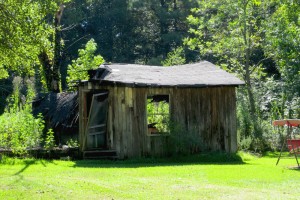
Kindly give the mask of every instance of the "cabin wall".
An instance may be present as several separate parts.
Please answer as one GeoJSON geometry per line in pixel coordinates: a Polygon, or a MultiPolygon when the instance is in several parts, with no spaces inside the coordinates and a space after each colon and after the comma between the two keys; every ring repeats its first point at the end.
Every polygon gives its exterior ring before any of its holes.
{"type": "Polygon", "coordinates": [[[84,135],[86,123],[85,97],[85,93],[93,89],[105,89],[109,91],[108,131],[107,140],[109,149],[115,149],[121,158],[146,156],[150,155],[163,156],[171,152],[169,147],[170,141],[170,136],[149,136],[147,127],[146,108],[146,99],[148,95],[161,94],[170,94],[170,112],[172,121],[184,130],[182,134],[192,131],[196,134],[196,139],[200,140],[203,146],[195,148],[215,151],[218,150],[229,152],[234,152],[237,150],[236,121],[236,108],[235,87],[188,88],[135,88],[115,86],[101,86],[91,85],[81,86],[79,94],[80,102],[79,108],[80,110],[80,142],[82,150],[85,150],[85,135],[84,135]]]}
{"type": "Polygon", "coordinates": [[[213,88],[201,88],[179,89],[175,89],[173,92],[172,105],[171,109],[173,120],[184,128],[188,132],[192,132],[196,133],[204,146],[201,148],[214,151],[220,150],[228,152],[235,152],[237,148],[236,112],[236,106],[235,87],[215,87],[213,88]]]}

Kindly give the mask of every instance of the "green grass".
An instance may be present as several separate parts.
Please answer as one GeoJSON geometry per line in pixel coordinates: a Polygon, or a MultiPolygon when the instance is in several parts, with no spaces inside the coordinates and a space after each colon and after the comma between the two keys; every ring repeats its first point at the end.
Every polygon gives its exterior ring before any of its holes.
{"type": "Polygon", "coordinates": [[[241,152],[237,155],[209,154],[168,159],[150,159],[119,161],[57,161],[33,160],[27,159],[23,160],[4,158],[0,164],[0,199],[300,199],[300,170],[293,170],[288,167],[297,165],[294,157],[285,155],[276,167],[277,154],[267,154],[262,157],[257,157],[241,152]]]}

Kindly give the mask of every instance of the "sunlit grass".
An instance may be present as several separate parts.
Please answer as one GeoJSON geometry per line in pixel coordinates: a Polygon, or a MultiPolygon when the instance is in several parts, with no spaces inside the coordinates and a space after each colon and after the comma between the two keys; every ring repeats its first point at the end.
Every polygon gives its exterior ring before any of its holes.
{"type": "Polygon", "coordinates": [[[296,165],[295,158],[285,153],[278,166],[276,166],[277,154],[270,153],[260,157],[246,153],[240,152],[236,155],[216,154],[207,154],[195,156],[166,159],[147,159],[120,161],[51,161],[27,159],[28,160],[10,159],[4,158],[0,167],[0,199],[225,199],[298,199],[300,192],[300,170],[294,170],[288,167],[296,165]]]}

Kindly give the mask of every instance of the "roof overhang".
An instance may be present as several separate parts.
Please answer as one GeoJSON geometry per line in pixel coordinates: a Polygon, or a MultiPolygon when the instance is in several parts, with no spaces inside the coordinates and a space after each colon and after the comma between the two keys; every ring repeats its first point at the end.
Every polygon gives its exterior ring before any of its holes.
{"type": "Polygon", "coordinates": [[[157,66],[151,66],[131,64],[121,64],[103,65],[93,71],[89,71],[90,77],[89,81],[81,81],[81,85],[85,82],[89,82],[96,84],[115,86],[140,87],[168,87],[191,88],[221,87],[228,86],[234,87],[245,84],[245,83],[233,75],[223,70],[209,62],[204,61],[198,63],[176,66],[167,67],[157,66]]]}

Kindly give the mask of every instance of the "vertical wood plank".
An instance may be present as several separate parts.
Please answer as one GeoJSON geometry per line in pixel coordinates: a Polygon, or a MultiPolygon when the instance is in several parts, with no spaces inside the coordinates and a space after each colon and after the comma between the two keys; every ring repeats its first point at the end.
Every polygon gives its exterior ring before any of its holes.
{"type": "Polygon", "coordinates": [[[125,97],[125,102],[124,107],[125,105],[125,111],[123,115],[124,119],[125,117],[126,129],[124,137],[125,138],[124,143],[126,143],[127,147],[127,156],[129,157],[133,157],[135,148],[134,147],[135,145],[133,141],[134,141],[132,127],[133,122],[132,119],[132,110],[133,104],[132,99],[132,88],[126,87],[125,88],[125,93],[124,91],[125,97]]]}
{"type": "Polygon", "coordinates": [[[237,150],[237,133],[236,120],[237,122],[236,115],[236,95],[235,90],[234,88],[230,88],[231,100],[231,131],[230,130],[231,136],[231,147],[230,152],[236,152],[237,150]]]}
{"type": "Polygon", "coordinates": [[[78,94],[79,102],[79,137],[80,151],[81,151],[85,150],[83,148],[83,140],[84,134],[83,132],[84,126],[83,119],[84,121],[83,108],[84,101],[82,89],[79,88],[78,94]]]}
{"type": "Polygon", "coordinates": [[[107,125],[108,126],[107,131],[109,142],[109,149],[115,149],[114,135],[113,126],[114,109],[114,99],[113,88],[111,87],[106,87],[105,90],[106,88],[109,92],[108,102],[109,102],[108,116],[108,120],[107,125]]]}

